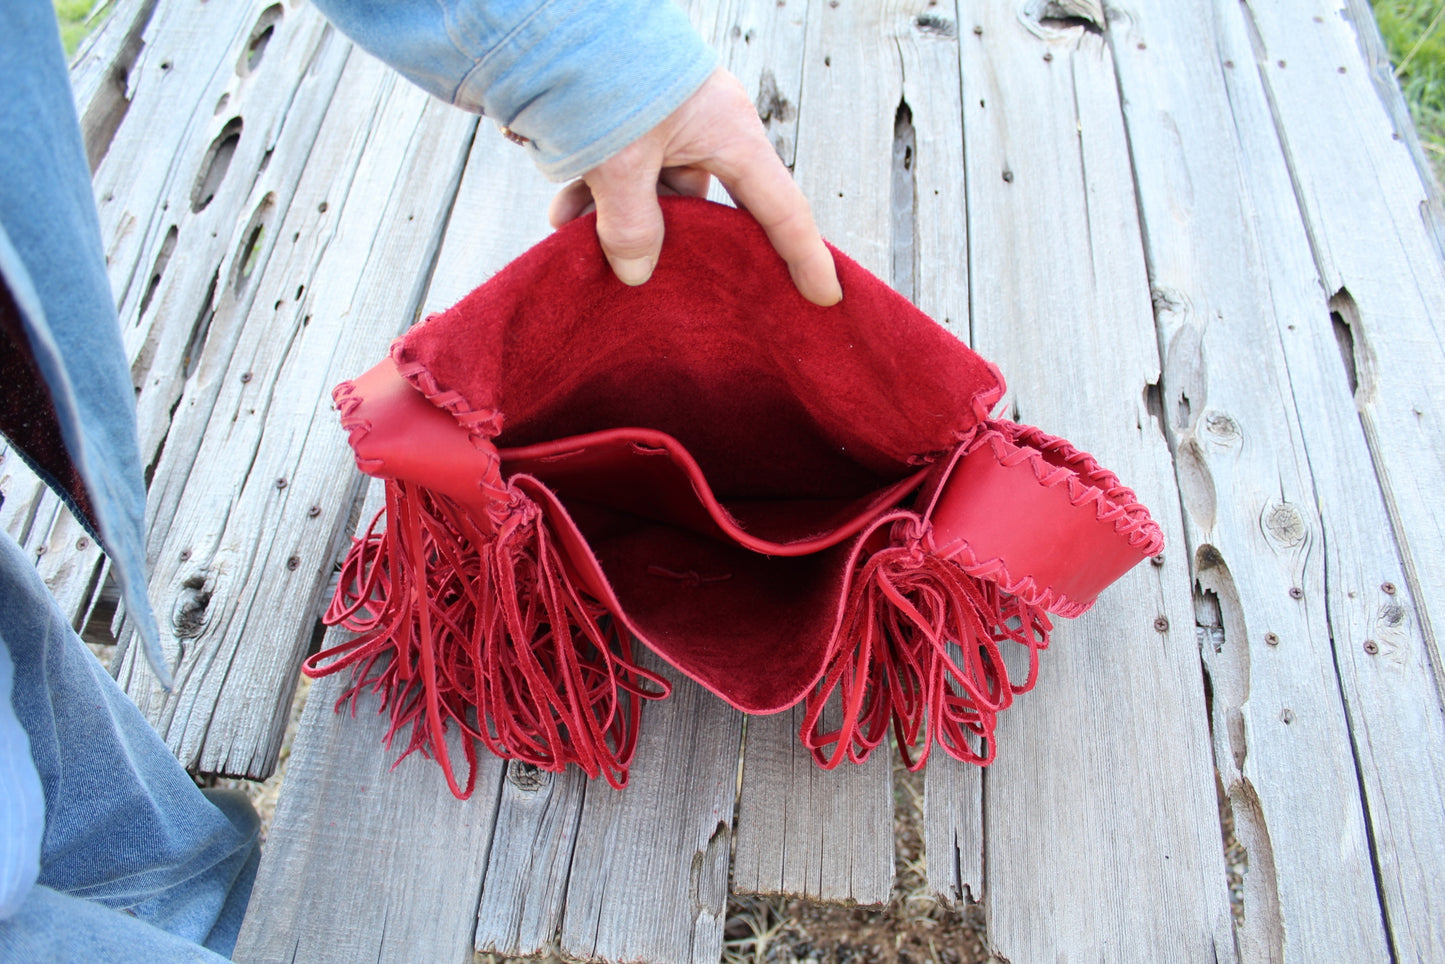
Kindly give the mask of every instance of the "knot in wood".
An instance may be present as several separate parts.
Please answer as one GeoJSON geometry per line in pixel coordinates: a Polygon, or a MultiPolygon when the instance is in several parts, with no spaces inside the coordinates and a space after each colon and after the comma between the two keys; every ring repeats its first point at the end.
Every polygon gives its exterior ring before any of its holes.
{"type": "Polygon", "coordinates": [[[924,34],[946,39],[956,37],[957,33],[957,26],[953,21],[941,16],[926,12],[916,16],[914,20],[914,27],[924,34]]]}
{"type": "Polygon", "coordinates": [[[172,626],[175,636],[179,639],[195,638],[200,636],[206,627],[209,603],[213,593],[207,588],[205,577],[199,574],[187,578],[181,585],[172,614],[172,626]]]}
{"type": "Polygon", "coordinates": [[[1204,417],[1204,427],[1206,432],[1218,442],[1224,444],[1232,444],[1238,441],[1242,435],[1237,422],[1228,414],[1217,411],[1208,411],[1204,417]]]}
{"type": "Polygon", "coordinates": [[[507,766],[507,780],[519,789],[525,792],[534,792],[542,788],[547,781],[546,774],[535,765],[512,759],[507,766]]]}
{"type": "Polygon", "coordinates": [[[1288,548],[1296,546],[1304,541],[1307,529],[1304,517],[1293,504],[1286,502],[1276,502],[1266,507],[1262,522],[1266,536],[1279,547],[1288,548]]]}

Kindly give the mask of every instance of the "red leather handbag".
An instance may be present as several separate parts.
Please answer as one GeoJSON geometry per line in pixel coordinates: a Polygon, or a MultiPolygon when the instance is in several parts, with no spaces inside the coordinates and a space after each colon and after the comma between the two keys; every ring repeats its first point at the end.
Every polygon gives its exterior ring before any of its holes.
{"type": "Polygon", "coordinates": [[[845,300],[826,310],[801,299],[762,231],[748,215],[697,199],[665,200],[666,245],[651,281],[633,289],[614,279],[588,217],[560,229],[449,310],[424,320],[395,342],[388,359],[334,392],[360,470],[386,480],[385,525],[354,541],[326,619],[360,634],[307,660],[308,676],[352,669],[353,683],[340,705],[367,689],[379,692],[393,724],[387,741],[409,726],[406,748],[436,756],[456,796],[470,794],[474,776],[458,784],[442,736],[449,724],[460,727],[470,772],[477,740],[495,754],[556,771],[571,763],[625,786],[644,700],[665,698],[668,682],[636,663],[634,639],[738,709],[760,715],[807,703],[801,737],[822,767],[861,761],[893,731],[909,766],[922,766],[934,742],[952,756],[984,765],[993,758],[995,717],[1034,682],[1053,614],[1075,617],[1128,568],[1162,548],[1161,532],[1127,487],[1089,456],[1036,429],[988,417],[1004,390],[998,370],[840,252],[834,251],[845,300]],[[1001,650],[1017,645],[1028,653],[1025,678],[1010,678],[1001,650]],[[825,728],[821,711],[836,693],[842,724],[825,728]]]}

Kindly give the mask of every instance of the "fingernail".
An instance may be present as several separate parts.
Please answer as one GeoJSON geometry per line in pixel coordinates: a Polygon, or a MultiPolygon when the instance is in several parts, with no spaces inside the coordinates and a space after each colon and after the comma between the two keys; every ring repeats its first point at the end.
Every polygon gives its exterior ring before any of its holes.
{"type": "Polygon", "coordinates": [[[623,283],[632,286],[641,285],[649,279],[653,271],[653,263],[648,257],[632,259],[617,259],[612,262],[614,272],[623,283]]]}

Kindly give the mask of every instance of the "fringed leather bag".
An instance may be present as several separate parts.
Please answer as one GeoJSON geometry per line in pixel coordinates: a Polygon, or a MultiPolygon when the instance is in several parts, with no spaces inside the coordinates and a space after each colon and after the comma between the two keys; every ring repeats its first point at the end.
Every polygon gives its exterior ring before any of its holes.
{"type": "Polygon", "coordinates": [[[922,766],[934,742],[951,756],[984,765],[993,759],[996,716],[1033,683],[1054,615],[1078,616],[1108,584],[1163,545],[1159,526],[1114,475],[1061,439],[988,415],[1005,390],[997,369],[837,250],[833,252],[846,298],[826,310],[802,300],[760,228],[748,215],[700,200],[665,200],[666,245],[650,282],[632,289],[614,279],[587,217],[558,230],[452,308],[411,328],[377,367],[334,391],[361,471],[386,480],[386,509],[349,551],[327,619],[359,634],[307,660],[308,676],[351,670],[353,683],[337,707],[372,689],[411,750],[436,756],[456,796],[472,792],[476,740],[493,753],[557,772],[571,762],[621,788],[634,752],[642,702],[667,697],[669,683],[636,661],[638,642],[736,708],[759,715],[806,703],[800,738],[822,767],[864,760],[892,729],[909,766],[922,766]],[[452,724],[462,731],[469,775],[459,784],[442,737],[452,724]],[[1002,651],[1022,648],[1029,669],[1011,678],[1002,651]],[[822,710],[835,696],[842,724],[825,727],[822,710]]]}

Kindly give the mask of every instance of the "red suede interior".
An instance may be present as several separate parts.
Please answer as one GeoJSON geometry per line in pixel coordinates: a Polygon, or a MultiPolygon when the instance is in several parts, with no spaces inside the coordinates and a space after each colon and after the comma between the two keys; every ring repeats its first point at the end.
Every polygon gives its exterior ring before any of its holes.
{"type": "MultiPolygon", "coordinates": [[[[769,713],[795,704],[819,678],[840,613],[849,537],[916,489],[927,461],[950,451],[1002,394],[997,370],[844,255],[834,251],[845,296],[840,306],[819,309],[798,296],[784,266],[753,219],[732,209],[692,199],[664,200],[667,239],[653,280],[635,289],[616,281],[601,254],[590,216],[563,228],[449,310],[411,329],[392,351],[399,370],[466,424],[478,424],[477,413],[499,412],[503,477],[534,476],[564,505],[639,637],[678,668],[743,710],[769,713]],[[580,441],[571,437],[623,428],[643,430],[580,441]],[[658,431],[685,450],[679,458],[658,431]]],[[[547,521],[555,530],[569,526],[553,512],[547,521]]],[[[487,435],[497,423],[480,420],[487,435]]]]}

